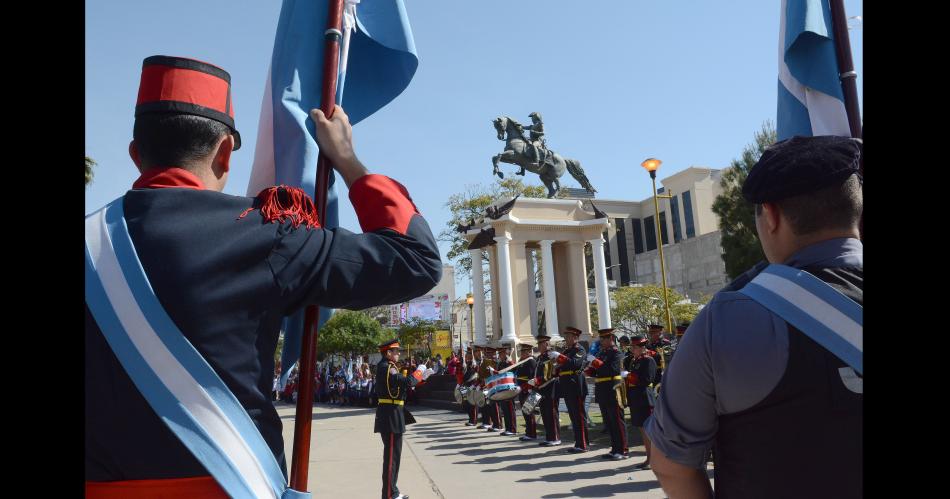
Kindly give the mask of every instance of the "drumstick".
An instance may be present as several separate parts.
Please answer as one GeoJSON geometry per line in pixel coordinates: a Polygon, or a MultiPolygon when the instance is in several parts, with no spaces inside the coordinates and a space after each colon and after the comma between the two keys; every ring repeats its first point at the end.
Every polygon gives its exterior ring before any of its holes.
{"type": "Polygon", "coordinates": [[[529,356],[529,357],[512,365],[505,368],[501,370],[497,370],[495,374],[499,374],[504,373],[518,366],[519,365],[524,363],[533,358],[529,356]]]}

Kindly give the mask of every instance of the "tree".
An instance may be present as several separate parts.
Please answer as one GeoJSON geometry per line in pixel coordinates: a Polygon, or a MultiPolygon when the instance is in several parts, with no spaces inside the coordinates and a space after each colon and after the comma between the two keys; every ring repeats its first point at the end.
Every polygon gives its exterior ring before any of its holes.
{"type": "Polygon", "coordinates": [[[457,266],[465,273],[470,273],[472,266],[468,250],[468,244],[463,235],[456,230],[457,226],[470,224],[473,218],[478,223],[485,215],[485,209],[498,199],[512,197],[520,193],[522,197],[535,198],[546,198],[546,189],[542,186],[526,185],[521,178],[498,179],[495,183],[488,186],[481,184],[467,186],[465,192],[451,195],[445,205],[453,215],[447,223],[447,228],[439,234],[439,241],[451,243],[447,257],[456,262],[457,266]]]}
{"type": "Polygon", "coordinates": [[[92,167],[98,164],[94,160],[87,156],[85,156],[85,185],[88,186],[92,181],[94,176],[92,167]]]}
{"type": "MultiPolygon", "coordinates": [[[[652,284],[640,286],[622,287],[612,292],[612,298],[616,305],[611,311],[612,326],[624,334],[638,334],[646,331],[649,324],[659,324],[666,325],[666,316],[663,290],[662,286],[652,284]]],[[[673,326],[683,322],[692,322],[700,308],[701,304],[687,302],[686,297],[668,287],[671,315],[673,326]]],[[[596,319],[592,305],[592,322],[596,319]]]]}
{"type": "Polygon", "coordinates": [[[760,261],[765,259],[755,228],[754,206],[742,197],[742,187],[750,171],[767,147],[776,142],[777,138],[776,131],[771,121],[766,121],[754,137],[754,144],[747,145],[743,151],[740,159],[733,160],[729,169],[723,173],[720,183],[723,191],[713,203],[712,210],[718,217],[721,234],[722,258],[725,264],[726,272],[730,279],[734,279],[760,261]]]}
{"type": "Polygon", "coordinates": [[[397,330],[397,335],[401,344],[411,351],[414,349],[423,351],[426,356],[431,351],[431,346],[432,336],[439,326],[445,324],[440,321],[432,321],[416,317],[402,323],[397,330]]]}
{"type": "Polygon", "coordinates": [[[378,345],[388,338],[378,321],[364,312],[345,310],[339,310],[330,318],[320,330],[319,337],[319,350],[324,354],[349,353],[364,354],[376,351],[378,345]]]}

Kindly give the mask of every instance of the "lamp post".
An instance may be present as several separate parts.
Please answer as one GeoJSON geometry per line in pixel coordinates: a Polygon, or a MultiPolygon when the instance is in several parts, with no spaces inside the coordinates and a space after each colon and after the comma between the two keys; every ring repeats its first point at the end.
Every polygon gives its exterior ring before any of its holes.
{"type": "MultiPolygon", "coordinates": [[[[652,181],[654,202],[656,217],[657,243],[658,245],[663,289],[667,323],[667,331],[673,332],[665,269],[665,265],[663,251],[663,245],[658,204],[658,197],[669,199],[673,197],[670,195],[661,195],[657,194],[656,184],[655,180],[656,176],[655,172],[663,161],[653,158],[649,158],[640,164],[649,172],[652,181]]],[[[660,354],[660,368],[665,370],[665,362],[664,355],[660,354]]]]}
{"type": "Polygon", "coordinates": [[[468,305],[470,312],[469,322],[470,328],[470,345],[474,341],[473,320],[473,310],[474,298],[472,294],[468,294],[466,301],[468,305]]]}

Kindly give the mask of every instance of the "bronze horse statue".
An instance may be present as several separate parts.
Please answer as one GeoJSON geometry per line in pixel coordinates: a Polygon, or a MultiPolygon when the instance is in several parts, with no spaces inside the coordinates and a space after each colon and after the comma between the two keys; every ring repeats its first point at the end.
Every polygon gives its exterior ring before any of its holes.
{"type": "Polygon", "coordinates": [[[553,151],[549,151],[545,158],[544,164],[539,167],[528,154],[529,143],[524,136],[524,131],[521,124],[509,117],[503,116],[497,118],[492,122],[497,132],[498,139],[507,141],[503,152],[492,157],[494,172],[500,179],[505,177],[498,167],[499,162],[517,165],[521,170],[515,173],[523,176],[526,170],[539,175],[540,179],[548,189],[548,198],[553,198],[560,188],[559,179],[566,171],[592,194],[596,192],[584,173],[579,161],[561,156],[553,151]]]}

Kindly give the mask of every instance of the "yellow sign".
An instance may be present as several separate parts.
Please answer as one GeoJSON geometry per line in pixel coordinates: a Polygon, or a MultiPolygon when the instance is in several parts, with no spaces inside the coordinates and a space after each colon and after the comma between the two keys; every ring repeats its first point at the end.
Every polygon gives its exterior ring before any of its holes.
{"type": "Polygon", "coordinates": [[[434,343],[432,347],[431,355],[434,356],[438,354],[441,354],[443,362],[450,357],[452,352],[451,335],[448,330],[439,330],[434,333],[434,343]]]}

